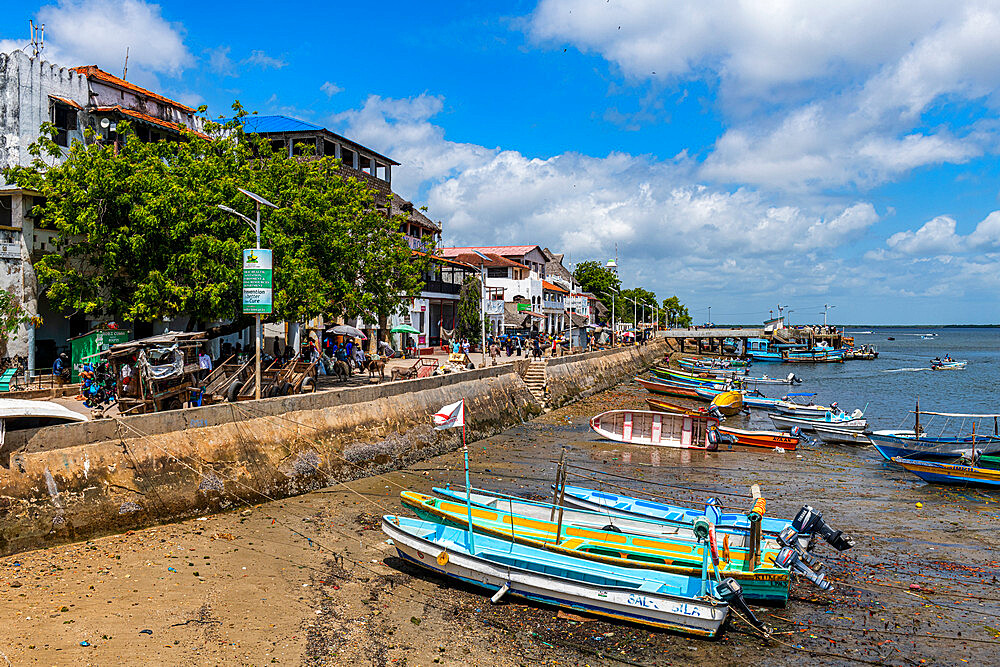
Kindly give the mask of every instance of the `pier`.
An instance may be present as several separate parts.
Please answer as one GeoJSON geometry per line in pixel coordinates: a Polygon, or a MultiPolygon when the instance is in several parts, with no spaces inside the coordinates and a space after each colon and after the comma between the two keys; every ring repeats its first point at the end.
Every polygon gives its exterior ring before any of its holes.
{"type": "Polygon", "coordinates": [[[722,347],[724,339],[742,340],[742,349],[747,349],[747,340],[751,338],[762,338],[771,342],[784,344],[799,343],[812,348],[817,342],[825,342],[835,349],[853,345],[853,338],[845,335],[833,326],[828,333],[811,327],[799,328],[783,328],[770,330],[763,328],[728,328],[707,327],[703,328],[668,329],[656,332],[656,336],[667,339],[675,350],[681,352],[696,351],[688,348],[694,347],[698,354],[726,354],[722,347]]]}

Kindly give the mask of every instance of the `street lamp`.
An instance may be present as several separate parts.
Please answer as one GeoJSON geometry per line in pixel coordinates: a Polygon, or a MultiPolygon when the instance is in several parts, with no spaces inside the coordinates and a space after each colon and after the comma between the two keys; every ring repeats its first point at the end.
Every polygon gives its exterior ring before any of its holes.
{"type": "Polygon", "coordinates": [[[600,292],[606,296],[611,296],[612,300],[612,331],[611,342],[612,348],[615,344],[616,327],[615,320],[615,295],[618,292],[612,289],[611,293],[605,292],[600,292]]]}
{"type": "MultiPolygon", "coordinates": [[[[253,200],[255,204],[256,216],[256,222],[251,221],[250,219],[231,208],[222,204],[217,204],[219,208],[240,218],[254,229],[256,240],[256,249],[261,251],[260,242],[261,218],[261,204],[277,209],[276,205],[256,194],[240,188],[239,191],[253,200]]],[[[255,399],[261,399],[261,356],[263,343],[262,336],[261,313],[255,313],[255,399]]]]}
{"type": "Polygon", "coordinates": [[[828,310],[836,307],[836,305],[830,305],[824,304],[824,327],[827,326],[827,312],[828,310]]]}

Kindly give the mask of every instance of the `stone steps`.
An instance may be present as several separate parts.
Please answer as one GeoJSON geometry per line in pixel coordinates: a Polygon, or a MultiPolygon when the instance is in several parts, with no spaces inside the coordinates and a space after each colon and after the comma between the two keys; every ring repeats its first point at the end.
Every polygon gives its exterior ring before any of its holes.
{"type": "Polygon", "coordinates": [[[529,390],[538,402],[544,407],[545,405],[545,391],[547,379],[546,374],[546,369],[547,363],[544,361],[532,361],[523,377],[523,379],[529,390]]]}

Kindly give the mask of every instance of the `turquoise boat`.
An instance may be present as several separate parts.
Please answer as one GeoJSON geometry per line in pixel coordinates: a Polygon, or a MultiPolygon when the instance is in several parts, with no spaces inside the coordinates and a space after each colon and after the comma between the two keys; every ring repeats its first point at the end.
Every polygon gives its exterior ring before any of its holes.
{"type": "Polygon", "coordinates": [[[714,637],[725,622],[729,609],[727,592],[732,590],[732,582],[716,583],[675,574],[612,566],[522,545],[480,534],[473,535],[461,528],[399,516],[383,516],[382,529],[403,560],[441,575],[486,589],[497,603],[503,595],[512,595],[540,603],[703,637],[714,637]]]}

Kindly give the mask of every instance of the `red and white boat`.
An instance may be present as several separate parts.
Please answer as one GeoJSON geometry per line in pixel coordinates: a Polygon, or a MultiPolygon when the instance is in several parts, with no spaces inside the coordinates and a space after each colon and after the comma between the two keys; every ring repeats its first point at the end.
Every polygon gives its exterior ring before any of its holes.
{"type": "Polygon", "coordinates": [[[718,446],[709,436],[711,430],[718,427],[719,420],[708,415],[677,414],[653,411],[631,410],[611,410],[591,418],[590,427],[601,436],[610,440],[629,444],[658,446],[691,449],[716,450],[718,446]]]}

